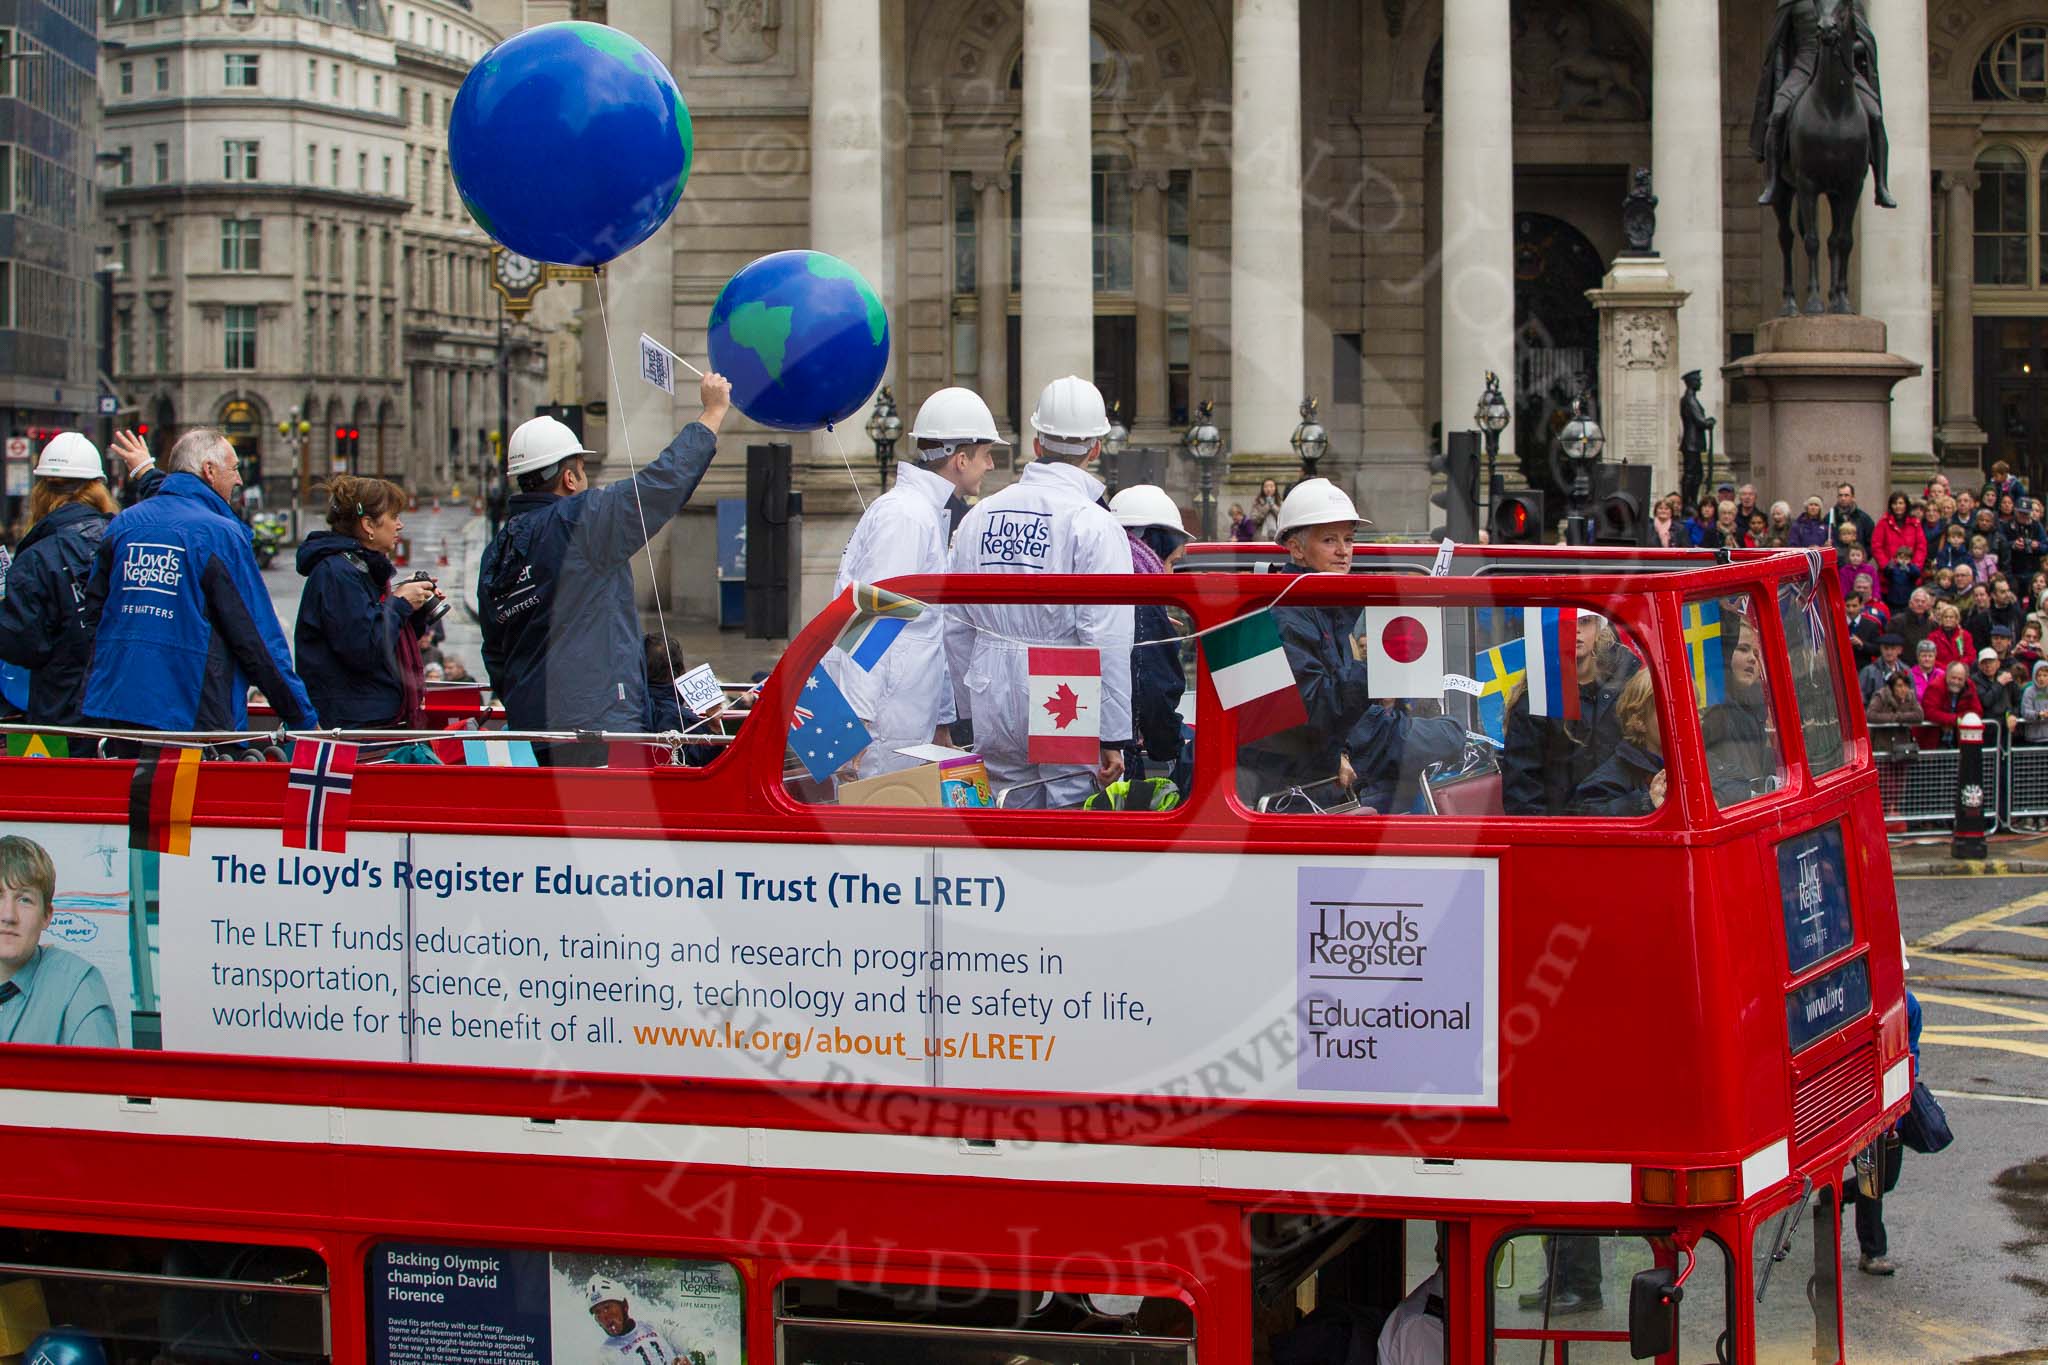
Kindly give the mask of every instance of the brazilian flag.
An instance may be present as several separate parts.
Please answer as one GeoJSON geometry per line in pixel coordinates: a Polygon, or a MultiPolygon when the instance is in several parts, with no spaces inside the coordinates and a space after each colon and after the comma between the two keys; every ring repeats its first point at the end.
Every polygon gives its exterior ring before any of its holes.
{"type": "Polygon", "coordinates": [[[14,732],[6,736],[6,752],[9,757],[24,758],[69,758],[68,738],[64,736],[14,732]]]}

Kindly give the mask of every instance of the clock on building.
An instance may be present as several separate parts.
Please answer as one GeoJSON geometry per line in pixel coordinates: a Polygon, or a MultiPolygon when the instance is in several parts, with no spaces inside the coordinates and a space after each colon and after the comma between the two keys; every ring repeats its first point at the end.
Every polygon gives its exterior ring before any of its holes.
{"type": "Polygon", "coordinates": [[[546,283],[542,264],[498,245],[493,247],[492,286],[503,296],[507,308],[515,312],[524,312],[532,306],[535,294],[546,283]]]}

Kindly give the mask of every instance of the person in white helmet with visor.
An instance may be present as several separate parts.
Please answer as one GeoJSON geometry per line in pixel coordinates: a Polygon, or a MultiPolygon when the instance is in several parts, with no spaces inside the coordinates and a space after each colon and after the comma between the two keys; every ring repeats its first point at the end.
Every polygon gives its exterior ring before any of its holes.
{"type": "Polygon", "coordinates": [[[605,1338],[598,1351],[600,1365],[610,1362],[628,1362],[632,1365],[667,1365],[689,1359],[676,1350],[658,1327],[632,1317],[626,1287],[609,1277],[598,1275],[587,1281],[584,1298],[593,1320],[605,1338]]]}
{"type": "MultiPolygon", "coordinates": [[[[869,505],[845,548],[834,587],[835,596],[857,583],[875,584],[897,576],[946,573],[949,567],[950,498],[976,496],[994,464],[993,447],[1005,445],[987,403],[969,389],[951,386],[931,395],[920,407],[911,430],[912,459],[898,461],[895,485],[869,505]]],[[[827,656],[826,668],[874,739],[857,760],[857,775],[867,777],[905,768],[919,761],[896,752],[903,747],[949,741],[956,710],[944,645],[944,607],[933,605],[907,624],[870,671],[835,650],[827,656]]]]}
{"type": "MultiPolygon", "coordinates": [[[[645,652],[630,562],[688,501],[715,455],[717,431],[730,407],[730,383],[714,372],[700,380],[701,418],[685,426],[666,448],[632,477],[592,490],[584,459],[590,455],[568,426],[550,416],[537,416],[515,429],[507,445],[507,474],[518,488],[508,502],[508,518],[481,557],[478,597],[484,663],[512,730],[570,729],[638,731],[648,711],[645,652]]],[[[536,755],[544,765],[600,765],[604,745],[560,744],[536,755]]]]}
{"type": "MultiPolygon", "coordinates": [[[[33,724],[76,725],[82,721],[84,688],[94,640],[83,608],[100,540],[116,512],[100,450],[83,434],[62,431],[45,445],[34,467],[29,506],[30,527],[6,573],[4,597],[0,597],[0,659],[30,670],[27,720],[33,724]]],[[[153,465],[145,443],[132,432],[123,431],[114,438],[111,451],[123,462],[145,497],[163,477],[143,478],[153,465]]]]}
{"type": "MultiPolygon", "coordinates": [[[[1131,606],[1040,603],[958,604],[947,612],[946,645],[958,714],[972,721],[975,744],[997,789],[1019,788],[1005,803],[1012,808],[1080,806],[1099,784],[1106,787],[1123,775],[1123,749],[1131,737],[1130,673],[1133,614],[1131,606]],[[1029,761],[1029,650],[1034,646],[1092,647],[1100,653],[1099,764],[1038,765],[1029,761]]],[[[952,569],[959,574],[1132,574],[1131,546],[1118,519],[1099,503],[1105,487],[1088,469],[1111,425],[1097,386],[1071,374],[1046,385],[1031,416],[1036,457],[1013,485],[983,500],[964,517],[953,540],[952,569]]]]}

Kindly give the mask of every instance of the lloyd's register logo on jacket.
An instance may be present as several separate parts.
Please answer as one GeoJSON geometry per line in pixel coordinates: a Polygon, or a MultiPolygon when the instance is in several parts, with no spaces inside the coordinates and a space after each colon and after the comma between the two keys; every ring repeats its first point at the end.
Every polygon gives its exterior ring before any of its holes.
{"type": "Polygon", "coordinates": [[[980,569],[1017,567],[1040,570],[1048,569],[1051,546],[1051,514],[1047,512],[1022,512],[1005,510],[993,513],[982,530],[977,550],[980,569]]]}
{"type": "Polygon", "coordinates": [[[184,571],[184,550],[181,546],[136,542],[128,545],[122,564],[122,586],[128,590],[173,595],[178,594],[184,571]]]}

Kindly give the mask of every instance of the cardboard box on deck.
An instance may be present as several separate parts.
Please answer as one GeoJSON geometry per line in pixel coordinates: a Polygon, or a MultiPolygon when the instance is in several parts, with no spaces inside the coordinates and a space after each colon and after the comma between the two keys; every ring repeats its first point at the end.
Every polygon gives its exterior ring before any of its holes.
{"type": "MultiPolygon", "coordinates": [[[[945,751],[947,756],[887,774],[840,783],[837,795],[841,806],[903,807],[987,807],[993,804],[986,768],[979,756],[959,751],[945,751]]],[[[937,750],[939,746],[920,746],[919,757],[937,750]]]]}
{"type": "Polygon", "coordinates": [[[24,1354],[36,1337],[48,1330],[50,1325],[42,1283],[39,1279],[27,1278],[0,1285],[0,1360],[24,1354]]]}

